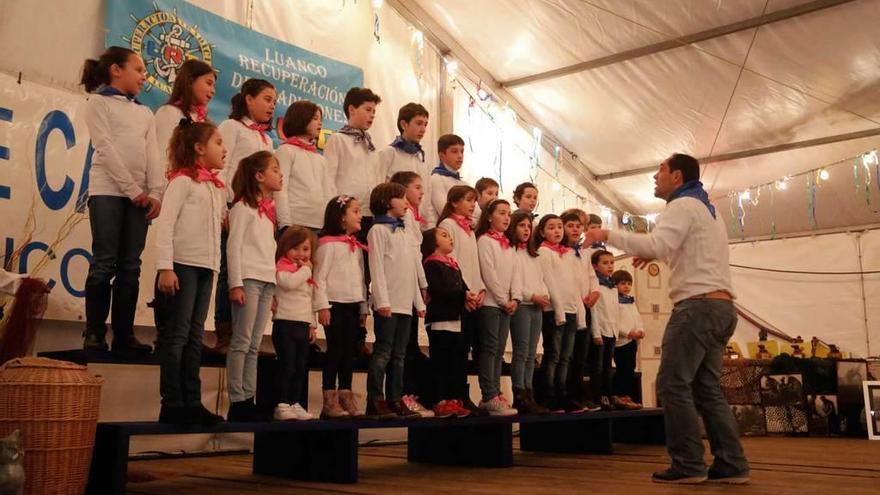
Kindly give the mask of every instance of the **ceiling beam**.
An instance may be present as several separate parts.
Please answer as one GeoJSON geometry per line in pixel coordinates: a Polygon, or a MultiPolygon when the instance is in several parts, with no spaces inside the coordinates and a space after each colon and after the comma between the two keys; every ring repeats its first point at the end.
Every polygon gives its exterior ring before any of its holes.
{"type": "MultiPolygon", "coordinates": [[[[414,0],[386,0],[390,5],[403,17],[423,32],[425,36],[443,55],[450,55],[479,79],[482,85],[508,104],[521,119],[534,125],[538,125],[540,121],[510,93],[500,85],[493,75],[474,59],[466,49],[435,20],[414,0]]],[[[581,160],[564,153],[559,156],[562,164],[575,172],[585,187],[600,201],[622,212],[639,212],[634,206],[614,193],[609,186],[596,180],[595,175],[589,166],[581,160]]],[[[564,143],[544,126],[540,126],[546,139],[542,140],[542,147],[552,155],[554,151],[550,142],[564,143]]]]}
{"type": "Polygon", "coordinates": [[[544,80],[556,78],[576,73],[587,71],[614,64],[716,38],[803,15],[850,2],[855,0],[814,0],[814,1],[767,14],[688,35],[595,59],[548,71],[501,82],[502,86],[508,89],[544,80]]]}
{"type": "MultiPolygon", "coordinates": [[[[880,127],[866,130],[789,143],[780,144],[771,146],[716,155],[699,159],[701,165],[717,162],[722,162],[792,150],[812,147],[872,137],[880,135],[880,127]]],[[[657,172],[659,161],[657,165],[611,173],[596,176],[596,179],[604,181],[657,172]]]]}

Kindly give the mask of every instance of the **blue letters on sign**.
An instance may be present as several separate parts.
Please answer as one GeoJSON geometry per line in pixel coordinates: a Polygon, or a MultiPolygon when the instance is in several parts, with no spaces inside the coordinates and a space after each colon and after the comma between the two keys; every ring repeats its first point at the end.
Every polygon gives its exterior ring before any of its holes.
{"type": "Polygon", "coordinates": [[[66,290],[75,297],[85,297],[85,290],[80,290],[73,287],[69,277],[69,263],[74,256],[83,256],[90,264],[92,261],[92,257],[90,252],[82,248],[74,248],[69,251],[63,256],[60,267],[61,282],[66,290]]]}
{"type": "MultiPolygon", "coordinates": [[[[12,122],[13,112],[11,109],[0,107],[0,121],[12,122]]],[[[0,185],[0,199],[10,199],[11,195],[11,187],[4,185],[0,185]]],[[[10,151],[8,147],[0,145],[0,160],[10,160],[10,151]]]]}
{"type": "Polygon", "coordinates": [[[66,175],[61,189],[53,190],[48,184],[46,174],[46,149],[48,138],[53,130],[60,130],[65,138],[67,149],[72,148],[75,144],[75,134],[72,124],[66,114],[57,110],[48,113],[44,118],[38,131],[36,142],[35,162],[36,184],[41,197],[45,205],[52,210],[58,210],[64,207],[71,198],[76,183],[66,175]]]}

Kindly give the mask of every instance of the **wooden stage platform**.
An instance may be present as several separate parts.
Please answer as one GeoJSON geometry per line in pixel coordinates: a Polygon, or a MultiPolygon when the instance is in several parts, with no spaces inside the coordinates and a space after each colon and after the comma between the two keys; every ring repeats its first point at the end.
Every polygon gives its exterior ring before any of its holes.
{"type": "Polygon", "coordinates": [[[318,494],[385,495],[446,495],[470,493],[487,495],[538,494],[585,494],[594,495],[635,493],[639,495],[684,493],[709,494],[727,493],[741,495],[880,494],[880,442],[856,439],[760,437],[743,439],[752,467],[752,484],[745,486],[702,485],[698,486],[657,485],[650,481],[650,473],[666,466],[667,460],[664,447],[616,444],[614,456],[533,453],[516,450],[514,467],[505,469],[453,467],[408,463],[406,445],[365,446],[360,449],[359,483],[347,485],[293,481],[251,474],[252,458],[248,455],[229,455],[210,457],[134,461],[129,464],[128,493],[148,495],[165,494],[179,495],[318,494]]]}

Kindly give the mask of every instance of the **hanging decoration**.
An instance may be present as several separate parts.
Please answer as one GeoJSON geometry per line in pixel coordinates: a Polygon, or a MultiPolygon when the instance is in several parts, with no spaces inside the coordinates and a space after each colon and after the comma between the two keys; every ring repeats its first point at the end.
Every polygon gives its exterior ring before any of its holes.
{"type": "Polygon", "coordinates": [[[816,218],[816,193],[817,181],[819,177],[819,172],[807,174],[808,214],[812,228],[815,229],[817,225],[816,218]]]}
{"type": "Polygon", "coordinates": [[[559,177],[560,154],[561,149],[559,145],[554,145],[554,176],[557,180],[559,177]]]}
{"type": "Polygon", "coordinates": [[[411,27],[412,33],[412,45],[414,49],[413,59],[417,78],[420,82],[423,78],[424,72],[423,62],[424,56],[424,34],[419,30],[411,27]]]}
{"type": "Polygon", "coordinates": [[[531,154],[531,165],[529,174],[531,182],[535,182],[539,165],[539,155],[542,136],[542,132],[538,127],[534,127],[532,131],[533,140],[531,154]]]}
{"type": "Polygon", "coordinates": [[[776,238],[776,234],[775,211],[775,194],[774,192],[775,188],[768,184],[767,187],[769,192],[770,198],[770,212],[771,234],[771,240],[776,238]]]}
{"type": "Polygon", "coordinates": [[[372,0],[373,12],[373,34],[374,38],[377,43],[381,43],[380,33],[380,21],[379,12],[385,0],[372,0]]]}

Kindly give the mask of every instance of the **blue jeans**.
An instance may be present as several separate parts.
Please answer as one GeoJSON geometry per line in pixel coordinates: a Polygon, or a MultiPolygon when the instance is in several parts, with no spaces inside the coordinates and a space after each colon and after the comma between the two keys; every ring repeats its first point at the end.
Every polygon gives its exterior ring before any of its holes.
{"type": "Polygon", "coordinates": [[[138,297],[141,257],[145,244],[147,230],[146,209],[135,205],[127,197],[105,196],[91,196],[88,201],[89,222],[91,227],[93,260],[90,264],[85,286],[86,333],[103,339],[106,332],[106,319],[112,312],[111,321],[115,340],[123,342],[133,335],[134,319],[138,297]]]}
{"type": "Polygon", "coordinates": [[[511,367],[511,378],[513,389],[533,389],[533,378],[537,344],[541,334],[542,316],[542,310],[540,306],[529,304],[521,304],[511,318],[510,329],[513,351],[511,367]]]}
{"type": "Polygon", "coordinates": [[[195,267],[174,263],[173,268],[179,282],[179,290],[173,295],[156,293],[167,312],[163,331],[160,337],[160,389],[163,406],[174,407],[191,407],[201,405],[201,388],[200,375],[202,340],[213,284],[213,271],[206,268],[195,267]]]}
{"type": "Polygon", "coordinates": [[[488,401],[501,394],[500,382],[504,354],[510,330],[510,315],[499,307],[485,306],[479,309],[481,328],[480,340],[481,344],[481,350],[479,354],[478,369],[479,383],[483,401],[488,401]]]}
{"type": "Polygon", "coordinates": [[[732,302],[720,300],[686,300],[675,305],[665,331],[662,343],[661,361],[657,379],[658,394],[664,406],[667,449],[672,461],[672,469],[688,476],[701,476],[707,472],[703,458],[704,448],[700,432],[698,413],[703,419],[714,459],[712,470],[724,475],[744,474],[750,471],[740,442],[737,424],[729,406],[721,392],[720,379],[723,352],[736,327],[736,312],[732,302]]]}
{"type": "Polygon", "coordinates": [[[544,385],[546,398],[550,400],[560,399],[566,396],[566,386],[568,375],[568,369],[573,352],[575,336],[577,329],[577,316],[573,313],[565,313],[565,322],[561,325],[555,325],[554,311],[548,311],[544,313],[545,338],[542,365],[544,373],[544,385]]]}
{"type": "Polygon", "coordinates": [[[389,317],[383,317],[374,313],[374,331],[376,338],[368,371],[367,384],[368,400],[386,399],[390,402],[400,399],[403,388],[403,380],[404,362],[410,333],[411,315],[400,314],[396,313],[389,317]],[[385,375],[389,363],[392,370],[386,384],[385,375]],[[385,391],[383,395],[383,383],[385,391]]]}
{"type": "Polygon", "coordinates": [[[227,357],[228,390],[230,401],[235,402],[251,399],[256,395],[257,365],[258,354],[264,331],[268,324],[274,291],[274,284],[245,278],[243,287],[245,294],[245,305],[232,304],[232,334],[227,357]]]}

